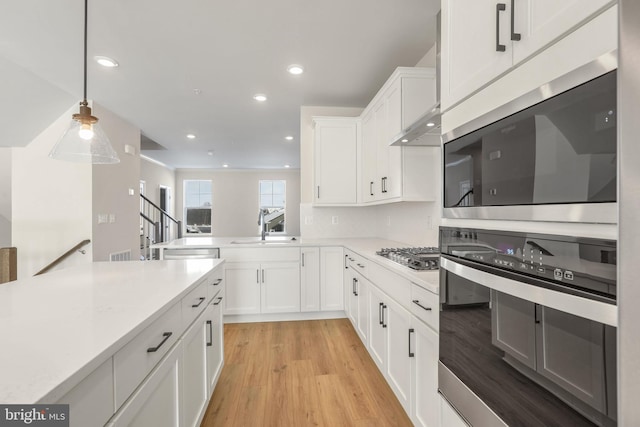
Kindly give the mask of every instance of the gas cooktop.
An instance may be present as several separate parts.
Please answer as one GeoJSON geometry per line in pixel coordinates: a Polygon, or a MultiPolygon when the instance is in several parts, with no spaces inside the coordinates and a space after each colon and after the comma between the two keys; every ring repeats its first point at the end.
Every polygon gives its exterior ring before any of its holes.
{"type": "Polygon", "coordinates": [[[440,252],[438,247],[410,247],[408,248],[384,248],[376,252],[376,254],[384,257],[415,270],[437,270],[439,267],[439,258],[440,252]]]}

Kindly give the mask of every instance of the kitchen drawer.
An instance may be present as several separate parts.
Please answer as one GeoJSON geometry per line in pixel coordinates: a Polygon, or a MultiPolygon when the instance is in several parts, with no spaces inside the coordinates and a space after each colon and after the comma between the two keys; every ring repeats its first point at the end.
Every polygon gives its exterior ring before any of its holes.
{"type": "MultiPolygon", "coordinates": [[[[184,330],[181,325],[181,304],[177,303],[141,332],[114,355],[115,407],[119,408],[179,338],[184,330]]],[[[203,303],[203,307],[207,305],[203,303]]]]}
{"type": "Polygon", "coordinates": [[[208,285],[207,286],[207,301],[209,301],[219,293],[224,287],[224,269],[219,267],[207,281],[208,285]]]}
{"type": "Polygon", "coordinates": [[[202,281],[181,300],[182,312],[182,330],[186,329],[206,307],[209,300],[208,297],[209,292],[208,288],[213,287],[211,283],[213,277],[209,276],[202,281]]]}
{"type": "Polygon", "coordinates": [[[369,280],[406,309],[410,311],[411,283],[409,280],[390,270],[371,261],[368,267],[368,273],[366,276],[369,280]]]}
{"type": "Polygon", "coordinates": [[[413,315],[420,319],[437,332],[439,327],[438,321],[439,313],[439,296],[413,283],[411,283],[411,305],[410,309],[413,315]]]}
{"type": "Polygon", "coordinates": [[[220,256],[228,262],[257,262],[280,261],[300,261],[300,248],[297,246],[284,248],[280,247],[274,248],[222,248],[220,256]]]}
{"type": "Polygon", "coordinates": [[[355,253],[351,252],[350,257],[348,262],[350,267],[357,271],[367,278],[368,266],[371,262],[365,258],[355,253]]]}

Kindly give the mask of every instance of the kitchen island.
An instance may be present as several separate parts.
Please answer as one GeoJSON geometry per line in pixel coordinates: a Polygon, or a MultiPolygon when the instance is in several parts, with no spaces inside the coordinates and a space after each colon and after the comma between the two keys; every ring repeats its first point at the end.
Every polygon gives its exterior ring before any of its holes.
{"type": "Polygon", "coordinates": [[[140,392],[156,367],[172,354],[182,353],[181,345],[184,331],[195,327],[206,313],[207,305],[216,297],[223,272],[223,260],[186,260],[150,262],[97,262],[0,285],[0,339],[2,346],[0,353],[0,404],[71,403],[71,425],[103,425],[118,411],[123,413],[140,392]],[[83,403],[74,407],[76,399],[83,403]]]}

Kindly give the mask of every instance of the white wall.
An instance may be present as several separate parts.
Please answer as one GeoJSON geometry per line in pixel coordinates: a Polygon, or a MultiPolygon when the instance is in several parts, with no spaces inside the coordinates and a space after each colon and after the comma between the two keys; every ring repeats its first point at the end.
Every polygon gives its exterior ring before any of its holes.
{"type": "Polygon", "coordinates": [[[302,203],[300,207],[301,237],[309,238],[329,238],[352,237],[371,237],[376,236],[376,229],[378,220],[377,213],[377,207],[373,206],[367,207],[315,207],[308,203],[302,203]]]}
{"type": "Polygon", "coordinates": [[[258,219],[259,199],[258,180],[286,180],[285,218],[286,233],[290,235],[300,235],[300,218],[299,214],[300,196],[300,171],[296,169],[292,170],[215,170],[177,169],[176,174],[176,219],[183,219],[183,181],[190,179],[207,179],[212,181],[213,200],[212,229],[214,237],[242,237],[259,235],[258,219]]]}
{"type": "Polygon", "coordinates": [[[146,159],[141,157],[140,162],[140,180],[145,181],[146,188],[146,192],[145,196],[160,207],[160,186],[162,186],[170,188],[171,198],[168,211],[175,219],[176,209],[176,174],[175,170],[146,159]]]}
{"type": "Polygon", "coordinates": [[[94,104],[93,112],[100,119],[100,123],[120,159],[120,163],[111,165],[94,165],[92,177],[93,189],[92,209],[93,239],[93,261],[108,261],[110,253],[131,250],[131,259],[139,259],[140,249],[139,183],[140,177],[140,130],[113,113],[99,105],[94,104]],[[98,214],[113,214],[116,222],[110,223],[98,224],[98,214]],[[134,147],[135,154],[125,154],[125,144],[134,147]],[[132,195],[128,194],[130,189],[134,190],[132,195]]]}
{"type": "MultiPolygon", "coordinates": [[[[13,148],[11,191],[12,196],[11,209],[11,218],[12,246],[18,247],[18,279],[29,277],[84,239],[92,239],[92,165],[82,164],[51,159],[47,156],[71,120],[71,115],[77,111],[77,103],[73,106],[25,147],[13,148]]],[[[61,267],[92,261],[92,245],[88,245],[86,255],[74,254],[61,267]]]]}
{"type": "Polygon", "coordinates": [[[432,67],[432,68],[436,67],[436,46],[434,45],[425,55],[415,66],[418,67],[432,67]]]}
{"type": "Polygon", "coordinates": [[[11,246],[11,190],[12,152],[12,148],[0,147],[0,247],[6,247],[11,246]]]}
{"type": "Polygon", "coordinates": [[[438,246],[438,229],[441,219],[441,210],[439,202],[401,202],[377,206],[376,215],[377,213],[376,237],[384,238],[390,240],[401,242],[411,246],[438,246]]]}

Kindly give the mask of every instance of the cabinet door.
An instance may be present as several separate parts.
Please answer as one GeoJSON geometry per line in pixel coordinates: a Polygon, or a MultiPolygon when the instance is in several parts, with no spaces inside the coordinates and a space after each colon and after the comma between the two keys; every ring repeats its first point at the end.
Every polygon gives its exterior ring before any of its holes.
{"type": "Polygon", "coordinates": [[[412,326],[412,320],[411,315],[407,310],[391,299],[387,298],[385,304],[383,311],[383,320],[385,325],[387,325],[387,344],[386,348],[387,356],[387,367],[386,374],[387,380],[395,394],[407,413],[409,414],[411,409],[411,381],[412,377],[411,366],[411,359],[409,354],[410,338],[412,326]]]}
{"type": "Polygon", "coordinates": [[[182,387],[181,381],[182,353],[182,340],[178,342],[138,388],[113,418],[109,425],[111,427],[146,427],[150,426],[159,427],[177,427],[181,425],[180,415],[181,411],[181,400],[180,391],[182,387]]]}
{"type": "Polygon", "coordinates": [[[260,272],[262,281],[261,290],[261,301],[262,313],[277,313],[300,312],[300,271],[298,262],[274,262],[272,263],[262,263],[260,272]]]}
{"type": "Polygon", "coordinates": [[[603,411],[605,402],[603,390],[604,378],[604,326],[596,322],[546,307],[538,306],[539,312],[538,317],[540,321],[537,346],[538,354],[538,360],[537,371],[599,411],[603,411]]]}
{"type": "Polygon", "coordinates": [[[357,200],[357,118],[343,118],[339,120],[324,119],[315,121],[315,155],[314,159],[315,171],[315,192],[314,199],[316,204],[355,204],[357,200]]]}
{"type": "Polygon", "coordinates": [[[322,247],[320,251],[320,310],[325,311],[343,310],[343,251],[342,247],[322,247]]]}
{"type": "Polygon", "coordinates": [[[224,294],[219,294],[209,305],[206,312],[207,330],[206,354],[207,358],[207,387],[209,397],[213,392],[223,365],[224,351],[222,304],[224,298],[224,294]]]}
{"type": "Polygon", "coordinates": [[[361,162],[362,167],[361,180],[361,186],[362,202],[368,202],[375,201],[380,194],[380,190],[377,183],[377,147],[376,126],[374,112],[372,111],[362,118],[362,139],[361,162]]]}
{"type": "Polygon", "coordinates": [[[182,384],[183,426],[190,427],[198,426],[205,409],[208,398],[208,394],[206,356],[206,350],[208,326],[204,315],[201,315],[194,323],[184,335],[182,339],[183,358],[182,371],[182,384]]]}
{"type": "Polygon", "coordinates": [[[492,343],[520,362],[532,369],[536,370],[536,341],[535,318],[535,303],[493,290],[491,296],[492,308],[491,312],[492,320],[492,343]]]}
{"type": "Polygon", "coordinates": [[[516,0],[514,13],[515,25],[514,32],[521,34],[521,39],[513,44],[513,50],[514,64],[519,63],[584,21],[599,10],[617,2],[610,0],[565,0],[561,2],[554,0],[516,0]]]}
{"type": "Polygon", "coordinates": [[[390,142],[397,133],[397,123],[402,123],[402,102],[401,79],[397,79],[384,95],[384,110],[380,112],[380,117],[376,117],[377,122],[379,119],[378,136],[378,173],[382,180],[382,188],[381,199],[388,199],[402,196],[402,147],[393,146],[389,146],[390,142]]]}
{"type": "Polygon", "coordinates": [[[413,316],[412,323],[414,332],[412,334],[413,339],[411,349],[413,355],[411,364],[412,368],[412,388],[411,419],[416,426],[427,427],[435,427],[440,426],[440,413],[438,389],[438,348],[439,342],[437,333],[413,316]]]}
{"type": "Polygon", "coordinates": [[[361,338],[362,342],[366,345],[369,335],[369,296],[370,282],[361,276],[360,276],[357,283],[357,294],[358,292],[357,301],[357,331],[361,338]]]}
{"type": "Polygon", "coordinates": [[[441,107],[443,111],[447,109],[511,67],[512,63],[512,47],[510,39],[510,3],[505,1],[506,10],[497,14],[496,0],[443,0],[441,9],[442,37],[441,107]],[[506,47],[504,51],[496,51],[496,29],[499,24],[499,42],[506,47]]]}
{"type": "Polygon", "coordinates": [[[226,293],[224,314],[245,314],[260,313],[261,307],[260,301],[261,295],[261,288],[260,267],[260,263],[227,263],[225,269],[225,291],[226,293]]]}
{"type": "MultiPolygon", "coordinates": [[[[301,255],[300,284],[301,312],[312,312],[320,310],[320,278],[321,274],[320,269],[320,249],[316,247],[314,248],[301,248],[301,255]]],[[[342,259],[340,259],[340,274],[342,279],[342,259]]]]}
{"type": "Polygon", "coordinates": [[[385,304],[385,299],[382,293],[373,286],[369,286],[369,308],[368,312],[369,324],[369,352],[374,361],[382,373],[386,373],[386,336],[386,327],[383,319],[383,315],[385,304]]]}

